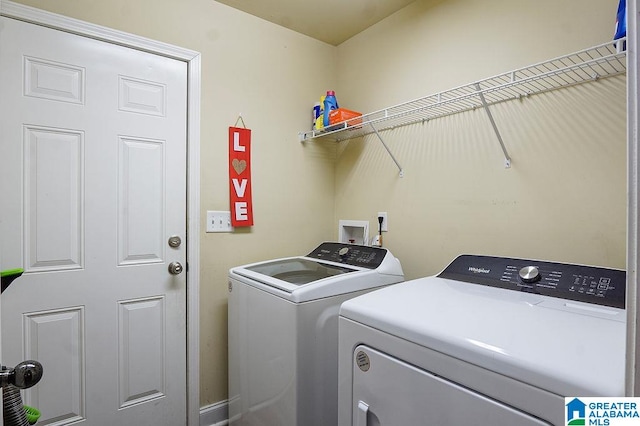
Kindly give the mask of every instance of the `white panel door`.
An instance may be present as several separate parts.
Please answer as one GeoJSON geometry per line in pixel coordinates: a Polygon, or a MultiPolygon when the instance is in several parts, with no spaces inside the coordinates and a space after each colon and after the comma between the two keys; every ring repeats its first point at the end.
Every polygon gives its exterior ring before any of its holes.
{"type": "Polygon", "coordinates": [[[25,359],[37,359],[45,366],[42,382],[25,393],[25,403],[41,409],[40,425],[79,423],[91,425],[184,425],[186,421],[186,273],[169,274],[168,264],[177,261],[186,267],[186,147],[187,64],[179,61],[3,17],[0,22],[0,185],[3,202],[0,212],[2,264],[25,268],[25,274],[2,295],[2,362],[11,366],[25,359]],[[183,244],[174,248],[167,243],[172,236],[180,237],[183,244]]]}

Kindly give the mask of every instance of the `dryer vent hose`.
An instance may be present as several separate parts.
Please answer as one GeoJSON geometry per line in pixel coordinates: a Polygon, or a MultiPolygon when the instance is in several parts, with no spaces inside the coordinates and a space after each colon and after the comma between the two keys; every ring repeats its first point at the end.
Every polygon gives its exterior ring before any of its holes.
{"type": "Polygon", "coordinates": [[[20,389],[13,385],[8,384],[3,387],[3,406],[4,426],[28,426],[30,425],[27,419],[21,396],[20,389]]]}

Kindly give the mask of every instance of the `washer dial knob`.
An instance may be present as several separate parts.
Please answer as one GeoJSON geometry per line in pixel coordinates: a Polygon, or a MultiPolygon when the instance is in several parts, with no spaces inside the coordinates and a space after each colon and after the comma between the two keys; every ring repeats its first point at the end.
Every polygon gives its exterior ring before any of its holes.
{"type": "Polygon", "coordinates": [[[539,271],[537,267],[533,266],[527,266],[520,269],[519,274],[520,279],[525,283],[534,283],[540,280],[541,276],[539,271]]]}
{"type": "Polygon", "coordinates": [[[342,257],[346,255],[349,251],[349,248],[347,247],[343,247],[339,250],[338,254],[342,257]]]}

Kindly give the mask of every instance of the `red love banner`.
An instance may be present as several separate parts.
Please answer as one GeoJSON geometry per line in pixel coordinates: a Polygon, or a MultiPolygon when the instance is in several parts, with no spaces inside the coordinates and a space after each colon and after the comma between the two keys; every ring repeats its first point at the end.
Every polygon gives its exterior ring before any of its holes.
{"type": "Polygon", "coordinates": [[[251,135],[251,130],[245,128],[229,127],[229,174],[231,217],[231,223],[233,227],[242,227],[253,226],[252,196],[251,187],[251,157],[250,153],[251,135]]]}

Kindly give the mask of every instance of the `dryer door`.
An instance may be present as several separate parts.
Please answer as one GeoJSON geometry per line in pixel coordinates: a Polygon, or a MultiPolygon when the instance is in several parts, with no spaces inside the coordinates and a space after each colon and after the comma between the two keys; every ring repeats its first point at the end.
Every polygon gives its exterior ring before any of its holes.
{"type": "Polygon", "coordinates": [[[353,377],[352,420],[354,426],[415,425],[433,426],[485,424],[495,426],[538,426],[550,424],[504,404],[413,366],[363,345],[359,345],[355,350],[353,356],[353,377]]]}

